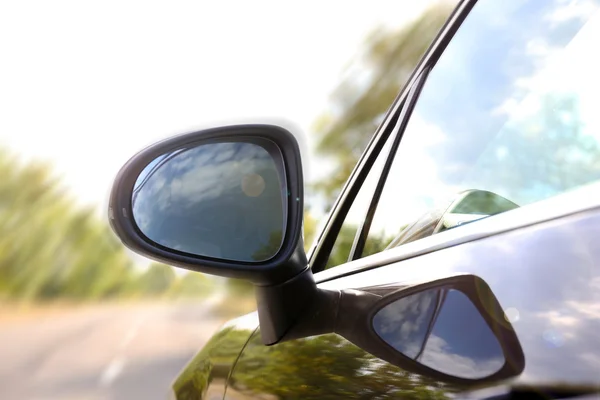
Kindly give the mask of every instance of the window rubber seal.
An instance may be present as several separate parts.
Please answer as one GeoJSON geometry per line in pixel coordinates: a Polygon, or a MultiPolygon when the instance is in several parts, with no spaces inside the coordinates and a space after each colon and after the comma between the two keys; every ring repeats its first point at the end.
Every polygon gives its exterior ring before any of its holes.
{"type": "Polygon", "coordinates": [[[398,149],[404,133],[423,87],[426,81],[431,68],[426,66],[421,72],[410,89],[407,96],[404,107],[401,108],[393,130],[390,134],[393,138],[393,141],[385,162],[365,216],[357,230],[351,250],[348,258],[348,262],[361,258],[375,213],[398,149]]]}

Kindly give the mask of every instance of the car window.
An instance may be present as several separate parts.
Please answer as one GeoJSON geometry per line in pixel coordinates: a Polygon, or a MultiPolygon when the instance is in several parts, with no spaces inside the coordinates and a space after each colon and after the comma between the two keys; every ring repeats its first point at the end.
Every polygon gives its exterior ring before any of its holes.
{"type": "Polygon", "coordinates": [[[524,205],[536,202],[600,180],[600,81],[597,76],[600,62],[594,51],[600,44],[600,1],[570,1],[542,0],[522,2],[507,2],[488,0],[477,3],[430,73],[408,124],[393,162],[369,232],[363,256],[379,251],[374,243],[385,242],[387,247],[393,247],[524,205]]]}

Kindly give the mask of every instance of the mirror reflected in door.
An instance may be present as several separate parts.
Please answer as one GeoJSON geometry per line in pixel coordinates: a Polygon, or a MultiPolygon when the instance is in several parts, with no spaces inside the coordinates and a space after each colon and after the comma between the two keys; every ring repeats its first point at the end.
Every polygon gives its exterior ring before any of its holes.
{"type": "Polygon", "coordinates": [[[479,311],[467,295],[456,289],[441,287],[415,293],[391,302],[378,311],[373,318],[373,328],[377,335],[389,345],[405,356],[439,372],[465,379],[480,379],[491,376],[501,370],[505,363],[504,353],[498,340],[479,311]]]}

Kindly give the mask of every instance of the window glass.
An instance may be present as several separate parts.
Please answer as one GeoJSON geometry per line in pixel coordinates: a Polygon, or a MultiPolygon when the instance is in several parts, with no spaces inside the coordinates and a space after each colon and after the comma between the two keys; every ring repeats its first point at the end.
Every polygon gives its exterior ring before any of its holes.
{"type": "Polygon", "coordinates": [[[421,94],[396,155],[374,218],[364,255],[373,254],[368,242],[384,240],[390,248],[485,217],[548,198],[600,180],[600,81],[597,76],[600,60],[594,52],[600,44],[600,1],[531,0],[521,2],[486,0],[477,3],[431,72],[421,94]]]}

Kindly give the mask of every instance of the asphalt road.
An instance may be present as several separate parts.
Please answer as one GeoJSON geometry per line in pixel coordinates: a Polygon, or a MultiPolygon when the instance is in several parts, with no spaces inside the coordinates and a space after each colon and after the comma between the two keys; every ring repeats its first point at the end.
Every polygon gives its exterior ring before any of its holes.
{"type": "Polygon", "coordinates": [[[0,321],[0,398],[4,400],[21,399],[41,400],[58,399],[165,399],[169,397],[171,383],[181,369],[221,325],[223,320],[212,313],[216,298],[207,302],[182,304],[113,305],[81,308],[16,320],[0,321]]]}

